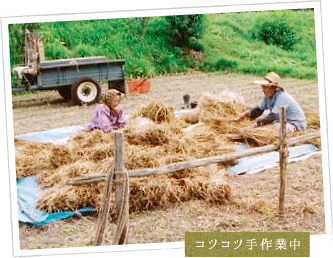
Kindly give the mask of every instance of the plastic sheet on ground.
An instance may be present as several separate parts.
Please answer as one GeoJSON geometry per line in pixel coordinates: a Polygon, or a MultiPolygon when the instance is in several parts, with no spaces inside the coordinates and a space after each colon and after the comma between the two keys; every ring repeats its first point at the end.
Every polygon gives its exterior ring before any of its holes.
{"type": "Polygon", "coordinates": [[[66,142],[69,138],[73,136],[77,133],[81,131],[86,127],[82,125],[77,125],[75,126],[63,127],[40,132],[36,132],[25,134],[23,134],[15,136],[15,138],[23,140],[27,140],[39,142],[52,142],[57,143],[66,142]]]}
{"type": "Polygon", "coordinates": [[[35,208],[36,203],[42,192],[43,191],[38,183],[36,176],[30,176],[21,179],[17,181],[17,188],[18,210],[18,215],[19,221],[35,225],[40,226],[47,224],[54,221],[72,217],[79,214],[83,214],[96,211],[97,209],[88,207],[80,209],[76,211],[72,211],[49,213],[45,213],[40,210],[35,208]]]}
{"type": "MultiPolygon", "coordinates": [[[[83,208],[77,211],[60,212],[52,213],[45,213],[42,211],[35,208],[36,203],[42,191],[35,176],[31,176],[29,177],[23,178],[17,181],[17,191],[18,201],[19,221],[31,224],[40,226],[54,221],[63,219],[75,216],[77,214],[84,214],[88,212],[92,212],[96,210],[95,208],[83,208]]],[[[40,132],[36,132],[14,136],[18,139],[38,142],[42,142],[65,143],[68,139],[84,129],[86,127],[82,125],[75,125],[77,126],[64,127],[40,132]]]]}
{"type": "MultiPolygon", "coordinates": [[[[247,173],[250,174],[256,173],[264,170],[278,165],[279,161],[279,152],[270,152],[268,153],[246,157],[238,160],[238,164],[229,167],[228,171],[232,174],[238,175],[247,173]]],[[[289,148],[289,155],[288,162],[296,161],[302,157],[305,159],[309,157],[314,154],[318,153],[318,146],[311,144],[302,145],[289,148]]],[[[239,150],[244,149],[244,145],[239,146],[239,150]]]]}

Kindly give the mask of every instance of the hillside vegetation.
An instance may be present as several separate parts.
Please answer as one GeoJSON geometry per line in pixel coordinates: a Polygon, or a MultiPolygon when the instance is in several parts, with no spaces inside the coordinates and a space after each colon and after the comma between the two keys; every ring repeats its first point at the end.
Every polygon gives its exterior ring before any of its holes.
{"type": "Polygon", "coordinates": [[[175,29],[171,18],[176,16],[162,17],[145,17],[99,20],[53,22],[29,24],[15,24],[9,25],[10,41],[10,56],[11,66],[24,63],[24,28],[37,29],[44,38],[46,60],[93,56],[98,56],[102,55],[112,59],[126,59],[125,72],[127,78],[146,77],[152,77],[165,74],[186,72],[193,69],[208,72],[246,73],[262,75],[269,71],[274,70],[282,76],[311,79],[317,79],[314,9],[303,9],[301,10],[289,10],[246,12],[197,15],[198,19],[192,24],[183,20],[183,17],[177,16],[179,24],[184,26],[175,29]],[[176,37],[182,35],[182,28],[190,32],[190,36],[185,45],[178,42],[176,37]]]}

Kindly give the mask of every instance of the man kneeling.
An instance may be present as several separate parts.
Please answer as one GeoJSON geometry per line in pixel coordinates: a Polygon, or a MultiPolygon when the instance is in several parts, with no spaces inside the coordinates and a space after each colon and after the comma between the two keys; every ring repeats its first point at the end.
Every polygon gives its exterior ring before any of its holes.
{"type": "Polygon", "coordinates": [[[255,119],[259,117],[263,114],[266,109],[270,112],[262,118],[257,119],[254,123],[247,128],[254,128],[264,126],[269,124],[273,124],[278,127],[280,126],[279,119],[279,107],[283,106],[285,109],[287,125],[286,124],[287,134],[289,134],[298,131],[302,131],[306,130],[306,119],[303,111],[297,102],[287,93],[284,90],[280,85],[280,78],[275,72],[271,72],[266,74],[263,81],[255,81],[254,83],[261,85],[263,92],[265,96],[257,106],[253,108],[246,111],[237,117],[236,121],[241,121],[246,118],[255,119]]]}

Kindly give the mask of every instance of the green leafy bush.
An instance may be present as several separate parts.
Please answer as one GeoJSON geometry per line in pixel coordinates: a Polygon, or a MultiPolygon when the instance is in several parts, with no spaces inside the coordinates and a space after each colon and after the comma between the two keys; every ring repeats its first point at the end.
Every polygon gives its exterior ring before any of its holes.
{"type": "Polygon", "coordinates": [[[295,31],[287,24],[284,22],[276,21],[270,22],[265,22],[261,24],[255,26],[250,32],[250,36],[254,39],[258,39],[263,40],[266,44],[270,44],[279,46],[286,50],[291,50],[294,46],[299,40],[299,39],[296,35],[295,31]]]}
{"type": "Polygon", "coordinates": [[[57,41],[54,42],[45,46],[45,56],[49,58],[49,60],[61,59],[70,57],[70,54],[63,45],[63,44],[57,41]]]}
{"type": "Polygon", "coordinates": [[[151,77],[155,76],[155,68],[150,61],[143,59],[138,59],[129,57],[129,58],[126,59],[125,72],[127,78],[132,78],[147,77],[151,77]]]}
{"type": "Polygon", "coordinates": [[[172,44],[172,45],[177,46],[184,47],[188,47],[192,48],[196,50],[201,50],[199,49],[203,47],[197,42],[197,39],[202,38],[204,31],[204,14],[193,14],[191,15],[186,15],[166,16],[167,26],[166,32],[168,33],[167,37],[168,37],[172,44]]]}

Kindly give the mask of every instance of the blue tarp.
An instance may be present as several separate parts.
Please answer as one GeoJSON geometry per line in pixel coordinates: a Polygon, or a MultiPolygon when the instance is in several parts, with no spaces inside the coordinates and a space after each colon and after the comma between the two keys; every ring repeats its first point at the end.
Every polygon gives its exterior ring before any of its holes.
{"type": "Polygon", "coordinates": [[[17,181],[18,209],[19,221],[40,226],[54,221],[72,217],[78,213],[83,214],[95,211],[97,209],[88,207],[86,208],[82,208],[76,211],[61,212],[49,213],[45,213],[40,210],[35,208],[36,203],[42,192],[43,191],[38,183],[36,176],[30,176],[21,179],[17,181]]]}
{"type": "MultiPolygon", "coordinates": [[[[79,213],[82,214],[95,211],[97,209],[88,207],[80,209],[77,211],[62,212],[50,213],[45,213],[42,211],[35,208],[36,203],[42,192],[43,191],[38,183],[37,179],[34,175],[29,177],[23,178],[17,181],[18,208],[19,214],[19,221],[40,226],[54,221],[71,217],[79,213]]],[[[84,126],[80,125],[73,126],[54,129],[41,132],[37,132],[19,135],[14,138],[39,142],[50,142],[63,141],[73,136],[80,131],[84,129],[84,126]]]]}

